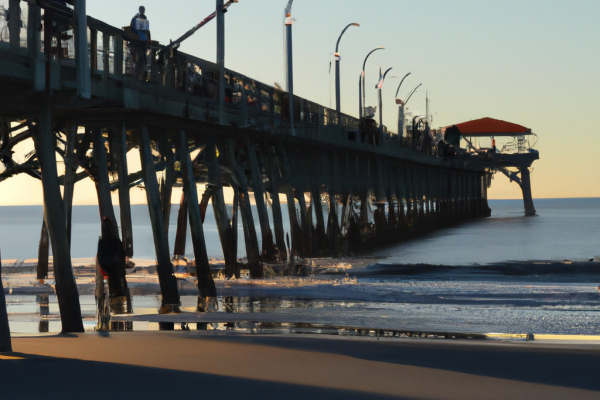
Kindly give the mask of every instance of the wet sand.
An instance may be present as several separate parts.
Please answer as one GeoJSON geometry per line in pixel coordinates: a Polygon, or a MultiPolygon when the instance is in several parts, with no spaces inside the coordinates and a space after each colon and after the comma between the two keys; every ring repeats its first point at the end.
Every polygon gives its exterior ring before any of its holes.
{"type": "Polygon", "coordinates": [[[110,398],[145,399],[162,398],[303,399],[311,398],[346,399],[370,398],[447,399],[600,399],[599,361],[600,346],[588,343],[555,343],[437,340],[396,340],[364,338],[333,338],[322,336],[217,335],[199,331],[185,332],[136,332],[20,338],[12,339],[15,353],[0,355],[0,399],[55,398],[110,398]],[[6,355],[18,358],[6,359],[6,355]]]}

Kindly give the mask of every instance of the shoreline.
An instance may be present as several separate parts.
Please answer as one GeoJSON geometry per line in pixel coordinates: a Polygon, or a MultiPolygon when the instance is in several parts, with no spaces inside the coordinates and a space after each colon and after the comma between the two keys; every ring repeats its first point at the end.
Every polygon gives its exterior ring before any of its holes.
{"type": "MultiPolygon", "coordinates": [[[[509,260],[501,262],[452,264],[408,263],[394,263],[384,262],[390,257],[365,255],[361,256],[336,258],[326,257],[299,259],[295,262],[296,266],[306,267],[305,276],[338,275],[347,275],[351,277],[404,276],[447,279],[455,277],[480,279],[485,276],[498,278],[505,277],[543,277],[575,279],[579,276],[583,276],[593,279],[597,278],[600,284],[600,259],[596,258],[587,260],[509,260]]],[[[37,266],[37,259],[8,259],[2,261],[2,271],[5,276],[34,273],[37,266]]],[[[90,257],[72,259],[72,263],[75,274],[88,272],[95,267],[95,257],[90,257]]],[[[130,260],[138,271],[144,271],[149,274],[155,274],[154,268],[156,264],[155,260],[134,258],[130,260]]],[[[267,273],[267,279],[281,277],[280,269],[285,269],[290,264],[284,263],[264,263],[267,273]]],[[[210,258],[209,262],[214,276],[224,269],[224,260],[220,258],[210,258]]],[[[53,272],[53,260],[50,256],[49,265],[49,271],[53,272]]],[[[192,261],[188,260],[188,267],[192,261]]]]}

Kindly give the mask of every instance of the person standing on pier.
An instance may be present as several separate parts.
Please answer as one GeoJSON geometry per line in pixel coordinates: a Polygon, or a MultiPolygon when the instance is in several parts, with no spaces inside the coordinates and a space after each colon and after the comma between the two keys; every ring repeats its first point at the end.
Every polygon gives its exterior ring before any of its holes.
{"type": "Polygon", "coordinates": [[[145,72],[147,50],[148,48],[147,44],[150,40],[149,22],[145,13],[146,10],[144,6],[140,6],[139,11],[132,19],[130,25],[133,34],[139,36],[139,42],[135,44],[130,44],[130,47],[135,65],[134,70],[134,77],[142,81],[144,70],[145,72]]]}

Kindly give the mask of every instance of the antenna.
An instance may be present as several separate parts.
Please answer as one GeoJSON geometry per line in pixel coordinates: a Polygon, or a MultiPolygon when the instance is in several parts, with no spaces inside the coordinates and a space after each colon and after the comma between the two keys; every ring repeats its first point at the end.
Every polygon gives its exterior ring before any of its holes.
{"type": "Polygon", "coordinates": [[[428,124],[429,122],[429,106],[428,91],[426,91],[426,112],[425,119],[428,124]]]}

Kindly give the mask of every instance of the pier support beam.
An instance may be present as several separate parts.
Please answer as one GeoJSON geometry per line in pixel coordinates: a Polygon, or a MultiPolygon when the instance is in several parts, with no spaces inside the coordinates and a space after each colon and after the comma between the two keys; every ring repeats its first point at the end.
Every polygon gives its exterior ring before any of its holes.
{"type": "Polygon", "coordinates": [[[172,149],[172,145],[167,136],[163,134],[161,134],[158,141],[158,148],[162,158],[166,164],[164,178],[161,182],[160,189],[161,206],[163,215],[165,231],[168,239],[170,222],[171,206],[171,196],[175,177],[174,164],[174,155],[172,149]]]}
{"type": "Polygon", "coordinates": [[[213,209],[225,262],[225,271],[226,277],[230,278],[234,275],[237,257],[233,247],[233,235],[228,215],[223,192],[223,187],[221,177],[221,170],[217,155],[217,148],[213,140],[209,140],[205,148],[206,160],[208,171],[208,182],[212,187],[213,191],[212,198],[213,209]]]}
{"type": "Polygon", "coordinates": [[[164,225],[164,220],[162,211],[157,178],[151,151],[149,133],[147,127],[143,125],[140,153],[148,207],[152,226],[157,262],[157,269],[162,297],[160,313],[165,313],[179,310],[180,300],[176,279],[174,275],[170,257],[169,246],[164,225]]]}
{"type": "Polygon", "coordinates": [[[533,203],[531,188],[531,184],[530,173],[529,168],[525,167],[519,169],[521,176],[521,187],[523,196],[525,216],[536,216],[536,210],[533,203]]]}
{"type": "Polygon", "coordinates": [[[339,171],[338,156],[336,151],[333,155],[332,165],[330,165],[330,170],[328,186],[329,202],[329,220],[328,224],[330,229],[328,231],[330,247],[333,257],[338,258],[341,256],[339,249],[339,237],[340,229],[338,220],[337,205],[337,197],[338,187],[339,171]]]}
{"type": "Polygon", "coordinates": [[[199,296],[196,309],[200,312],[211,311],[216,311],[218,308],[216,287],[212,275],[208,259],[203,228],[199,206],[197,190],[189,149],[189,144],[187,134],[184,130],[180,134],[181,142],[180,155],[181,153],[184,188],[187,198],[188,210],[192,240],[195,256],[198,281],[199,296]]]}
{"type": "Polygon", "coordinates": [[[129,312],[128,290],[125,275],[125,253],[122,242],[119,237],[116,218],[112,201],[108,171],[108,162],[104,136],[101,128],[94,128],[93,132],[94,154],[94,180],[98,199],[102,236],[98,244],[98,263],[108,276],[110,309],[113,314],[124,314],[129,312]]]}
{"type": "Polygon", "coordinates": [[[49,270],[49,238],[47,226],[44,219],[42,225],[39,245],[38,252],[38,262],[36,270],[37,276],[38,281],[43,280],[48,278],[49,270]]]}
{"type": "Polygon", "coordinates": [[[263,274],[263,269],[259,254],[258,245],[258,241],[248,193],[248,183],[243,170],[239,167],[235,153],[235,142],[229,141],[227,146],[228,150],[229,162],[232,168],[234,175],[234,180],[236,180],[239,186],[239,207],[242,219],[249,271],[252,278],[262,278],[263,274]]]}
{"type": "Polygon", "coordinates": [[[47,95],[39,123],[33,133],[35,147],[42,172],[42,183],[45,209],[53,211],[45,213],[45,218],[53,251],[54,269],[54,274],[56,285],[56,292],[62,323],[62,332],[84,332],[81,313],[79,298],[71,261],[70,250],[65,222],[63,203],[58,178],[55,148],[55,140],[52,121],[51,98],[47,95]]]}
{"type": "Polygon", "coordinates": [[[69,245],[71,245],[72,213],[72,207],[76,177],[78,165],[75,159],[75,149],[77,142],[77,125],[68,125],[66,130],[67,142],[64,159],[65,174],[63,195],[63,199],[67,233],[69,245]]]}
{"type": "Polygon", "coordinates": [[[257,153],[255,146],[247,140],[248,160],[251,173],[252,185],[257,212],[258,213],[262,239],[262,255],[263,259],[273,259],[275,254],[273,244],[273,235],[270,226],[267,209],[265,204],[264,195],[264,189],[262,179],[262,174],[258,164],[257,153]]]}
{"type": "MultiPolygon", "coordinates": [[[[302,227],[306,225],[306,208],[304,204],[302,219],[299,224],[294,193],[295,189],[294,182],[289,165],[286,153],[280,141],[275,148],[278,155],[277,162],[280,166],[280,169],[283,174],[286,188],[285,190],[288,212],[288,217],[290,221],[291,239],[291,244],[288,242],[289,260],[291,265],[295,257],[299,255],[306,256],[309,244],[309,240],[304,241],[304,232],[302,227]]],[[[302,192],[302,197],[305,195],[302,192]]]]}
{"type": "Polygon", "coordinates": [[[233,193],[234,191],[232,212],[231,221],[232,243],[232,253],[235,257],[234,271],[234,275],[238,280],[240,277],[240,265],[238,261],[238,227],[239,205],[239,191],[235,185],[232,185],[233,193]]]}
{"type": "Polygon", "coordinates": [[[0,353],[5,352],[11,352],[12,350],[10,331],[7,312],[5,296],[2,281],[2,267],[1,252],[0,255],[0,353]]]}
{"type": "Polygon", "coordinates": [[[187,218],[188,220],[187,207],[188,207],[187,202],[185,191],[183,191],[180,202],[180,207],[178,213],[177,225],[176,236],[173,253],[176,259],[185,256],[185,252],[187,232],[187,218]]]}
{"type": "MultiPolygon", "coordinates": [[[[321,200],[320,186],[316,185],[311,185],[311,202],[314,209],[315,214],[316,218],[316,225],[314,231],[312,248],[320,253],[323,249],[326,237],[325,229],[325,225],[321,200]]],[[[309,217],[312,221],[312,215],[309,215],[309,217]]]]}
{"type": "MultiPolygon", "coordinates": [[[[303,244],[303,257],[313,257],[315,248],[313,241],[314,234],[312,212],[312,207],[307,208],[304,191],[301,184],[298,184],[295,189],[295,195],[298,202],[300,212],[301,228],[302,233],[301,236],[303,244]]],[[[311,197],[311,203],[312,201],[312,195],[311,197]]]]}
{"type": "Polygon", "coordinates": [[[218,10],[216,20],[217,18],[217,65],[219,69],[219,116],[220,124],[225,124],[225,115],[224,117],[225,109],[225,10],[221,10],[224,4],[224,0],[216,0],[216,10],[218,10]]]}
{"type": "Polygon", "coordinates": [[[122,129],[111,131],[111,142],[110,146],[111,158],[119,178],[118,184],[119,206],[120,210],[121,236],[126,257],[132,257],[134,253],[132,221],[130,199],[130,191],[128,175],[128,168],[126,155],[127,153],[127,133],[124,123],[122,129]]]}
{"type": "Polygon", "coordinates": [[[280,169],[277,162],[277,157],[273,154],[267,154],[267,157],[264,159],[271,186],[271,196],[273,216],[273,221],[275,236],[275,240],[279,253],[280,260],[287,260],[287,253],[284,235],[283,220],[279,196],[280,169]]]}
{"type": "MultiPolygon", "coordinates": [[[[404,179],[402,175],[402,166],[397,165],[393,170],[395,174],[396,193],[398,202],[398,231],[401,236],[405,235],[407,224],[406,215],[404,203],[407,198],[404,185],[404,179]]],[[[394,174],[392,174],[392,178],[394,178],[394,174]]]]}

